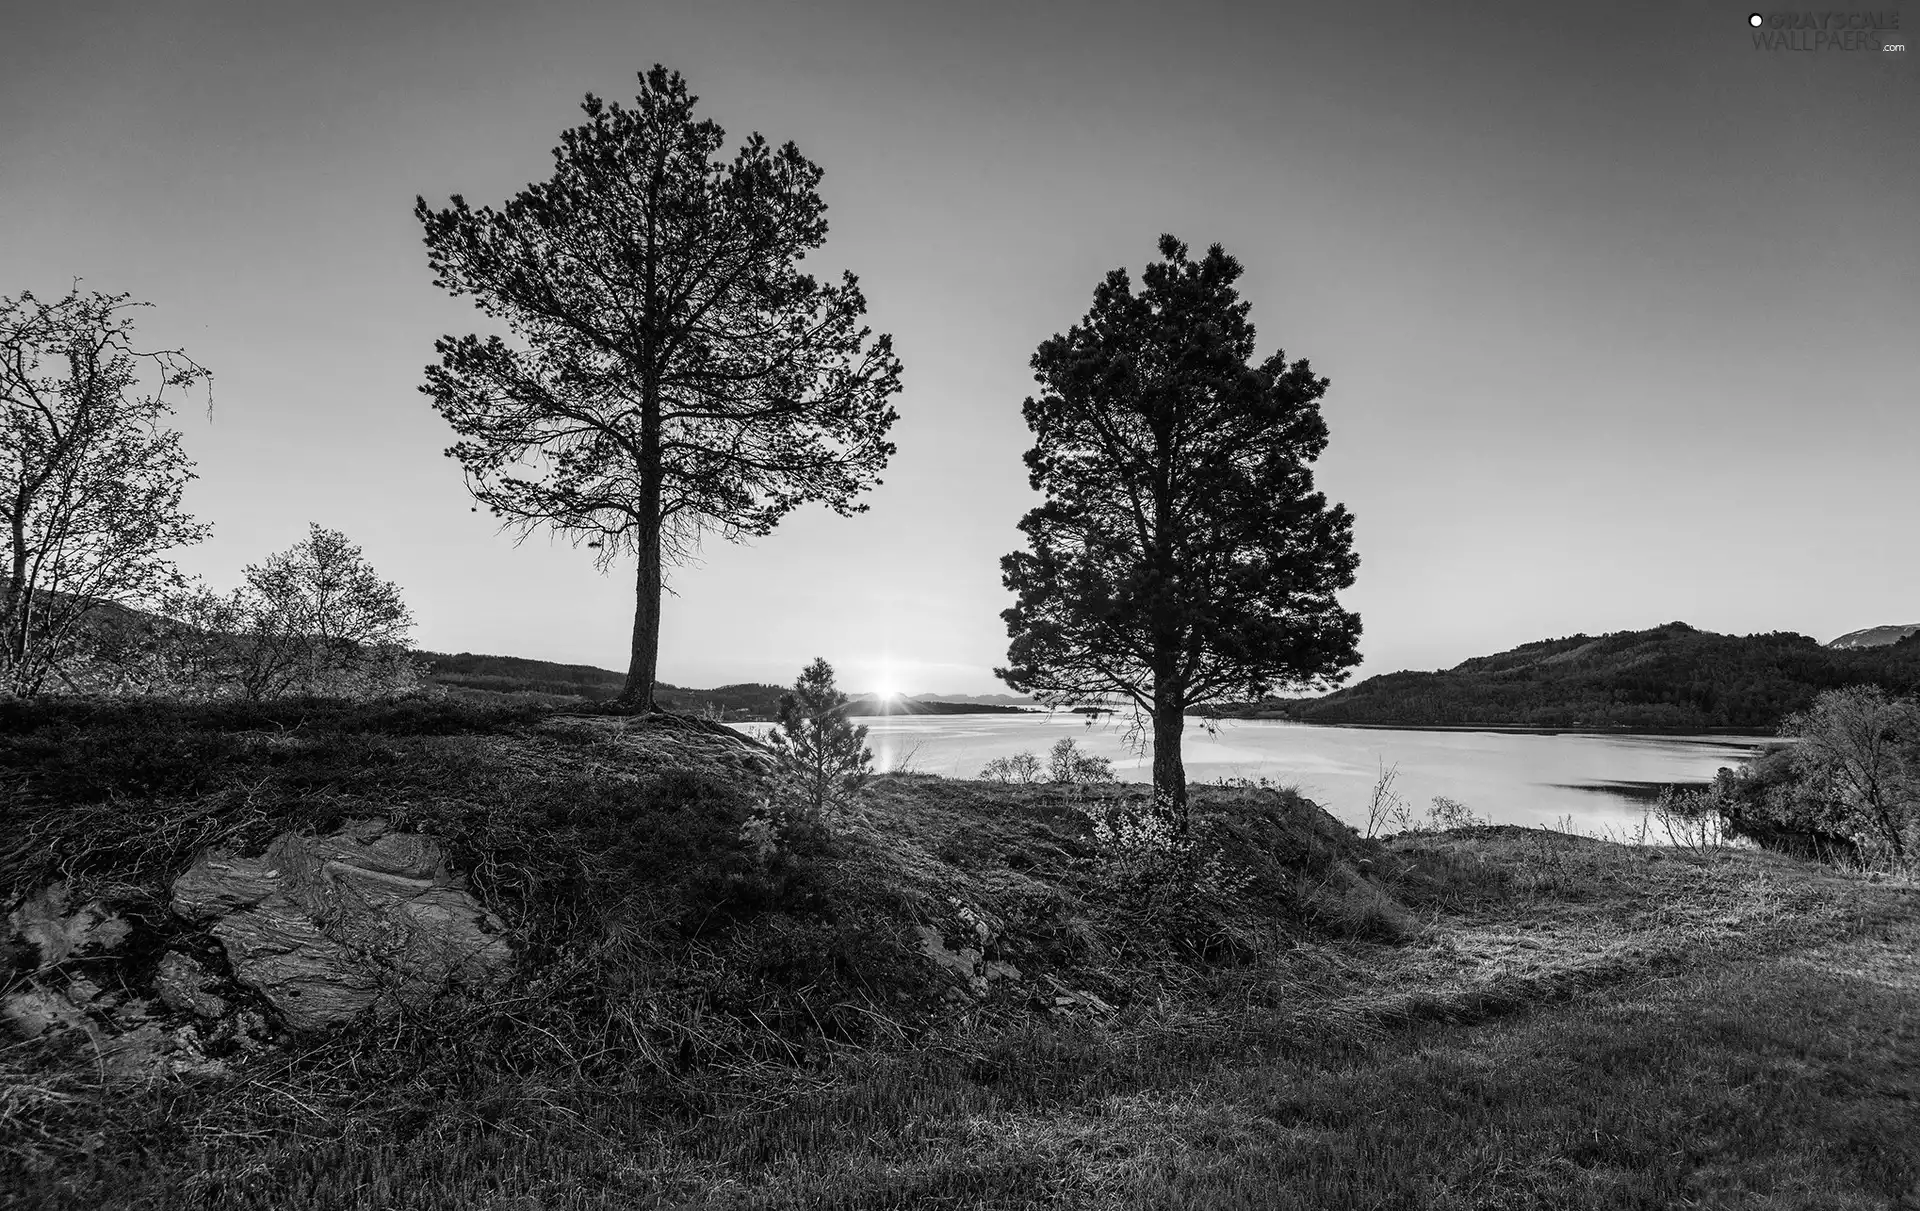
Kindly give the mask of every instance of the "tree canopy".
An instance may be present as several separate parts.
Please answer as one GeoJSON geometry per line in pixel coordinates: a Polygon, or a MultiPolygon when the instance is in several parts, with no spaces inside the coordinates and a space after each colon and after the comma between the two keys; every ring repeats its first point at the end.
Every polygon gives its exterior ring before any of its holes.
{"type": "Polygon", "coordinates": [[[1257,698],[1277,688],[1337,682],[1358,659],[1359,619],[1334,598],[1355,576],[1350,514],[1315,489],[1310,467],[1329,439],[1319,408],[1328,381],[1278,352],[1255,364],[1255,331],[1234,285],[1243,268],[1216,244],[1197,262],[1179,240],[1165,235],[1137,293],[1125,268],[1107,274],[1082,322],[1042,343],[1030,362],[1043,393],[1024,402],[1024,415],[1036,441],[1025,457],[1032,486],[1047,497],[1019,523],[1030,547],[1002,559],[1003,581],[1018,599],[1003,615],[1011,638],[1008,666],[996,672],[1013,688],[1060,704],[1118,694],[1151,718],[1156,802],[1184,828],[1185,791],[1180,742],[1185,707],[1233,693],[1257,698]]]}
{"type": "Polygon", "coordinates": [[[819,501],[842,515],[866,509],[855,497],[873,485],[896,447],[886,440],[902,369],[888,338],[861,324],[867,304],[853,273],[827,283],[799,271],[798,262],[827,237],[819,169],[790,142],[776,149],[755,132],[730,159],[719,158],[725,131],[693,116],[696,100],[680,75],[657,65],[642,76],[634,107],[585,98],[586,123],[562,134],[551,180],[531,185],[500,208],[472,208],[457,194],[443,210],[415,203],[437,284],[504,324],[511,335],[443,337],[423,389],[459,438],[447,453],[459,461],[474,499],[522,533],[544,525],[598,550],[603,567],[629,553],[636,558],[636,608],[629,671],[622,701],[652,707],[664,562],[686,555],[709,528],[729,538],[764,535],[799,504],[819,501]]]}

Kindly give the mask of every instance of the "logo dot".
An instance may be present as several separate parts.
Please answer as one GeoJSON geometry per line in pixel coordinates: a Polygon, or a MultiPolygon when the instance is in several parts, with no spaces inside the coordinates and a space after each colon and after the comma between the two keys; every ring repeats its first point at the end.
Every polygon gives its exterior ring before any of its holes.
{"type": "Polygon", "coordinates": [[[1749,19],[1749,26],[1759,28],[1763,23],[1763,16],[1759,13],[1751,13],[1749,19]]]}

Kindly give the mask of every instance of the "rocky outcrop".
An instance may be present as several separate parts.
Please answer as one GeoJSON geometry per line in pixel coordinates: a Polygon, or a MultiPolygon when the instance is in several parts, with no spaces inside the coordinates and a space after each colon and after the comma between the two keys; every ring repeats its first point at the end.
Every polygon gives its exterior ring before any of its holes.
{"type": "Polygon", "coordinates": [[[85,1051],[116,1079],[221,1072],[222,1055],[259,1046],[282,1028],[295,1033],[315,1031],[453,988],[482,989],[504,976],[513,958],[502,921],[481,907],[448,866],[444,848],[431,837],[394,832],[378,819],[359,822],[329,837],[280,834],[257,858],[217,851],[201,853],[170,887],[170,906],[178,920],[171,927],[146,921],[143,938],[129,946],[136,926],[100,899],[78,903],[65,882],[29,894],[7,914],[0,955],[0,1026],[7,1035],[85,1051]]]}
{"type": "Polygon", "coordinates": [[[128,922],[97,899],[75,907],[70,906],[68,884],[60,881],[29,896],[8,915],[9,934],[34,948],[34,967],[43,971],[71,960],[97,957],[110,952],[124,942],[132,930],[128,922]]]}
{"type": "Polygon", "coordinates": [[[209,1019],[216,1019],[226,1016],[232,1008],[228,1000],[217,992],[218,977],[192,956],[176,951],[168,951],[161,959],[154,973],[152,984],[156,999],[174,1011],[209,1019]]]}
{"type": "MultiPolygon", "coordinates": [[[[384,821],[370,819],[325,838],[282,833],[256,858],[218,852],[203,853],[173,884],[171,905],[176,915],[201,926],[221,944],[235,981],[261,996],[295,1032],[315,1031],[342,1024],[373,1008],[424,997],[454,986],[473,988],[489,984],[504,973],[512,958],[503,923],[475,900],[448,867],[442,846],[429,836],[391,832],[384,821]]],[[[191,1004],[197,988],[192,973],[177,965],[166,974],[174,998],[191,1004]]]]}
{"type": "MultiPolygon", "coordinates": [[[[37,1041],[84,1056],[88,1068],[107,1080],[145,1082],[160,1076],[205,1075],[224,1071],[224,1064],[206,1054],[206,1037],[197,1026],[169,1020],[161,1005],[128,989],[118,977],[124,947],[134,926],[98,899],[72,906],[68,884],[59,882],[30,895],[7,915],[10,972],[0,969],[0,1027],[11,1037],[37,1041]]],[[[265,1022],[231,1014],[218,1029],[224,1041],[250,1029],[265,1034],[265,1022]]]]}

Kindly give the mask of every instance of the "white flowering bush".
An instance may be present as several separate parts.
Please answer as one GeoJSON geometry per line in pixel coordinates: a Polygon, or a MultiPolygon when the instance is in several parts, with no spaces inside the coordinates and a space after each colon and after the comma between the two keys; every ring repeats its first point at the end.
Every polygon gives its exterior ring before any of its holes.
{"type": "Polygon", "coordinates": [[[1205,827],[1181,833],[1169,817],[1152,803],[1124,801],[1088,815],[1101,884],[1113,890],[1144,929],[1190,950],[1206,951],[1220,931],[1220,919],[1242,899],[1252,878],[1227,860],[1218,837],[1205,827]]]}

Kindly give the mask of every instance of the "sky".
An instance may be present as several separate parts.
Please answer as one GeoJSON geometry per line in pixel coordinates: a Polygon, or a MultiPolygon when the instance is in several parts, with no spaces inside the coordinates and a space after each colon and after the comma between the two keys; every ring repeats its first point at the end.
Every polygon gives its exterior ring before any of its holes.
{"type": "Polygon", "coordinates": [[[1262,357],[1279,348],[1331,379],[1319,486],[1354,513],[1359,579],[1341,600],[1364,619],[1360,675],[1440,666],[1541,638],[1686,622],[1720,632],[1801,631],[1824,641],[1861,626],[1920,620],[1920,117],[1920,8],[1903,14],[1908,51],[1760,48],[1745,9],[1722,3],[1291,4],[540,3],[8,3],[6,69],[0,73],[0,292],[124,291],[143,301],[142,339],[183,349],[215,373],[212,419],[198,400],[176,419],[199,472],[186,503],[214,532],[178,562],[219,588],[317,522],[348,534],[411,604],[419,647],[626,667],[632,569],[596,572],[589,553],[539,535],[517,545],[466,498],[446,427],[419,390],[436,336],[495,329],[431,284],[413,199],[497,204],[551,172],[551,151],[586,93],[628,100],[652,63],[680,70],[734,145],[755,129],[820,163],[832,234],[805,266],[822,276],[852,269],[905,365],[896,457],[856,518],[806,507],[748,546],[714,540],[669,579],[659,676],[676,685],[790,681],[813,656],[829,658],[846,687],[989,694],[1007,650],[998,559],[1019,545],[1017,519],[1037,502],[1021,462],[1034,346],[1080,319],[1107,270],[1145,266],[1162,231],[1238,257],[1262,357]]]}

